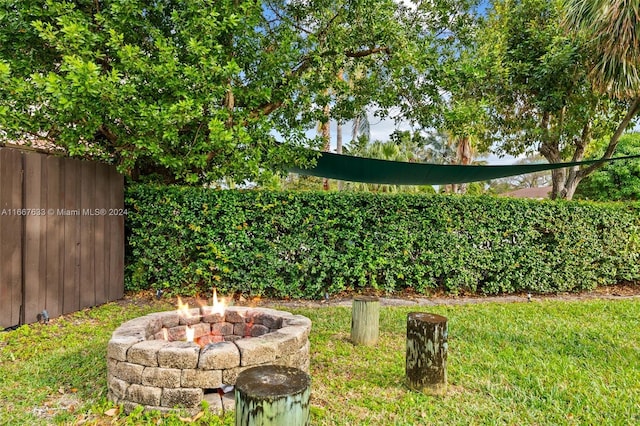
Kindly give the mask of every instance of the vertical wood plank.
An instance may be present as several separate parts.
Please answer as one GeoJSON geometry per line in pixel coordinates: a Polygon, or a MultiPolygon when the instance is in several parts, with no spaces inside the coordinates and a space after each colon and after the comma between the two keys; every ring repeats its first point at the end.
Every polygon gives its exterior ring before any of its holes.
{"type": "MultiPolygon", "coordinates": [[[[109,301],[120,299],[124,296],[124,215],[119,214],[114,214],[108,217],[110,225],[109,271],[109,301]]],[[[115,169],[111,169],[109,181],[110,207],[116,213],[124,208],[124,178],[115,169]]]]}
{"type": "Polygon", "coordinates": [[[0,218],[0,327],[4,328],[24,322],[28,323],[37,321],[37,316],[44,308],[53,317],[120,298],[124,295],[124,215],[116,214],[124,207],[124,178],[109,165],[62,158],[0,147],[0,212],[5,209],[0,218]]]}
{"type": "MultiPolygon", "coordinates": [[[[109,252],[106,245],[109,239],[108,235],[105,231],[107,224],[107,215],[100,215],[95,217],[95,301],[96,305],[102,304],[108,301],[108,288],[109,284],[108,277],[108,262],[106,258],[109,252]]],[[[109,166],[99,163],[96,167],[96,207],[108,209],[109,199],[108,192],[109,166]]]]}
{"type": "Polygon", "coordinates": [[[80,165],[80,208],[81,212],[80,219],[80,279],[79,283],[80,301],[80,308],[95,306],[95,246],[95,216],[97,207],[95,190],[96,168],[95,162],[82,161],[80,165]]]}
{"type": "Polygon", "coordinates": [[[4,328],[19,324],[22,299],[22,216],[15,214],[15,209],[22,209],[22,155],[19,151],[6,148],[0,148],[0,280],[0,327],[4,328]]]}
{"type": "Polygon", "coordinates": [[[63,162],[64,168],[64,174],[63,205],[61,213],[63,217],[64,225],[64,260],[63,313],[70,313],[80,309],[79,290],[79,261],[80,257],[79,248],[80,243],[79,239],[80,217],[80,179],[80,161],[71,159],[67,159],[63,162]]]}
{"type": "Polygon", "coordinates": [[[46,298],[46,308],[51,318],[59,317],[64,311],[63,305],[64,261],[65,257],[64,248],[64,216],[59,212],[63,207],[64,187],[63,158],[48,155],[44,161],[47,179],[47,196],[45,208],[47,209],[46,224],[46,281],[47,285],[46,298]]]}
{"type": "MultiPolygon", "coordinates": [[[[105,268],[105,296],[107,301],[112,301],[112,287],[113,285],[111,281],[112,277],[111,268],[112,270],[112,263],[111,248],[113,244],[113,240],[112,227],[113,217],[107,215],[105,218],[105,222],[104,226],[105,232],[104,248],[105,252],[104,256],[105,268]]],[[[106,178],[107,190],[104,195],[105,204],[110,207],[111,201],[111,191],[110,189],[112,184],[111,171],[108,171],[106,178]]]]}
{"type": "Polygon", "coordinates": [[[45,309],[46,301],[46,216],[41,214],[46,196],[46,188],[47,184],[43,166],[44,156],[40,154],[24,152],[24,207],[26,214],[23,218],[25,224],[24,253],[24,319],[26,324],[36,322],[38,313],[45,309]]]}

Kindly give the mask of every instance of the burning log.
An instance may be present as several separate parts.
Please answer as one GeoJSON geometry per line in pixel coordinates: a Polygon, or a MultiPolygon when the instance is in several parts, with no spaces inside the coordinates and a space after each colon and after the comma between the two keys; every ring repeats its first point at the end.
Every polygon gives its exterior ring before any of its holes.
{"type": "Polygon", "coordinates": [[[439,315],[421,312],[413,312],[408,314],[407,325],[406,360],[406,373],[408,385],[412,389],[432,395],[441,395],[446,392],[447,378],[446,370],[447,350],[447,318],[439,315]]]}
{"type": "Polygon", "coordinates": [[[376,344],[379,336],[379,317],[380,307],[379,298],[374,296],[356,296],[353,300],[351,332],[351,339],[354,344],[371,346],[376,344]]]}
{"type": "Polygon", "coordinates": [[[311,388],[311,380],[308,374],[296,368],[276,365],[265,365],[250,368],[240,373],[236,381],[235,406],[236,415],[235,420],[235,426],[260,425],[280,425],[295,426],[308,425],[310,421],[310,407],[309,403],[311,388]]]}

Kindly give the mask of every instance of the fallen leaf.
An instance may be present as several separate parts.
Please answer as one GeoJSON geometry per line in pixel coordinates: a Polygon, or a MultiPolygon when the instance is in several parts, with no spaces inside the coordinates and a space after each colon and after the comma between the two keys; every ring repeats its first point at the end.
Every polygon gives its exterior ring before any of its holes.
{"type": "Polygon", "coordinates": [[[198,420],[202,417],[204,416],[204,412],[202,411],[201,411],[193,417],[193,420],[194,422],[198,420]]]}
{"type": "Polygon", "coordinates": [[[64,394],[65,392],[64,388],[62,387],[61,386],[58,390],[58,391],[60,394],[64,394]]]}
{"type": "Polygon", "coordinates": [[[104,412],[104,415],[112,417],[117,415],[119,410],[117,409],[119,408],[112,408],[104,412]]]}
{"type": "Polygon", "coordinates": [[[72,388],[71,391],[73,393],[75,393],[79,390],[76,388],[72,388]]]}
{"type": "Polygon", "coordinates": [[[193,419],[190,417],[179,417],[179,420],[183,422],[189,423],[193,422],[193,419]]]}

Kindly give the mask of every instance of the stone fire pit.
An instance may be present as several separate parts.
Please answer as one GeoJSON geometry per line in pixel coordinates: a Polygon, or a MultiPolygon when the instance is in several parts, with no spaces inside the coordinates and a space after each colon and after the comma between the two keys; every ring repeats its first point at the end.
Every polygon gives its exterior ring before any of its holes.
{"type": "Polygon", "coordinates": [[[233,386],[239,373],[252,366],[273,364],[293,367],[309,372],[309,336],[311,321],[306,317],[272,309],[263,308],[229,307],[222,313],[214,313],[211,307],[189,309],[189,316],[182,315],[177,311],[154,313],[126,322],[114,331],[107,350],[108,398],[121,405],[128,414],[140,405],[146,410],[157,410],[164,413],[179,408],[193,414],[199,411],[202,400],[208,401],[211,410],[218,412],[234,408],[233,386]],[[194,342],[185,341],[188,327],[192,330],[194,342]]]}

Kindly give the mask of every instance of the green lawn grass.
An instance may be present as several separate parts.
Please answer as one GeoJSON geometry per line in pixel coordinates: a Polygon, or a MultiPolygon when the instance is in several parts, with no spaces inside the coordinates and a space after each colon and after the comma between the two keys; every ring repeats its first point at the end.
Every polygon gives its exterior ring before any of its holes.
{"type": "MultiPolygon", "coordinates": [[[[617,425],[640,424],[640,299],[617,301],[594,300],[574,302],[554,301],[512,304],[489,304],[411,308],[381,308],[380,339],[375,347],[353,346],[349,340],[351,313],[349,308],[286,309],[309,317],[314,322],[311,335],[312,425],[512,424],[517,425],[617,425]],[[448,394],[443,397],[433,397],[410,391],[404,386],[404,366],[407,313],[416,310],[438,313],[449,318],[448,394]]],[[[0,424],[160,424],[181,424],[178,416],[167,418],[139,413],[112,416],[104,415],[114,406],[106,400],[106,346],[112,331],[125,320],[154,311],[172,309],[165,302],[122,305],[113,303],[57,319],[46,325],[35,324],[0,334],[0,424]]],[[[233,424],[233,416],[205,415],[196,424],[233,424]]]]}

